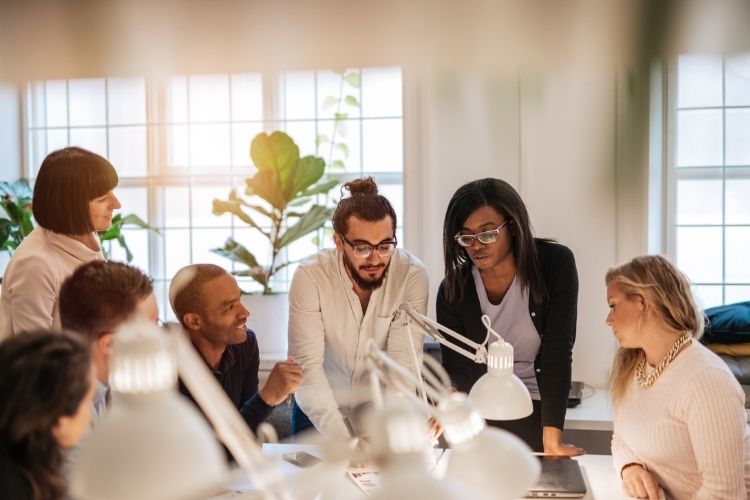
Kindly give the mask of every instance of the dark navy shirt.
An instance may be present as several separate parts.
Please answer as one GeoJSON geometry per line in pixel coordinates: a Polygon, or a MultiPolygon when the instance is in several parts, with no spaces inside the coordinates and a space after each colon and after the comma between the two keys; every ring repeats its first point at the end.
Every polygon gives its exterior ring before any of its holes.
{"type": "MultiPolygon", "coordinates": [[[[254,331],[247,329],[247,339],[242,343],[227,346],[216,369],[209,367],[228,396],[253,431],[255,432],[259,424],[269,416],[273,408],[263,401],[258,392],[259,351],[254,331]]],[[[180,380],[179,389],[182,394],[194,401],[184,384],[180,380]]]]}

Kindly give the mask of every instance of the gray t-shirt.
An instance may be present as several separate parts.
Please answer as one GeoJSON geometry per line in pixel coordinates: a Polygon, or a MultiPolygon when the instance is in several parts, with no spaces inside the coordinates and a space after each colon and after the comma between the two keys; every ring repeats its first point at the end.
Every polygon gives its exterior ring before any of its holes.
{"type": "Polygon", "coordinates": [[[493,329],[502,336],[504,340],[512,345],[514,349],[514,372],[521,380],[529,391],[533,400],[540,400],[540,395],[534,368],[534,362],[542,342],[529,315],[528,306],[529,297],[528,290],[522,289],[515,276],[508,290],[500,303],[496,305],[491,303],[488,298],[478,269],[472,265],[472,273],[482,312],[490,318],[493,329]]]}

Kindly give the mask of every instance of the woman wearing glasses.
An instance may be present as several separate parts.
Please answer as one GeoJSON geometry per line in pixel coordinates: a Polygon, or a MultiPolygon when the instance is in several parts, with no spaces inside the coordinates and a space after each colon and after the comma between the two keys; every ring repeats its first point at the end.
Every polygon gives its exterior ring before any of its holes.
{"type": "MultiPolygon", "coordinates": [[[[490,317],[493,328],[514,347],[514,372],[524,383],[533,398],[533,414],[520,420],[488,422],[518,435],[536,451],[559,455],[577,455],[583,453],[581,449],[561,441],[571,379],[572,351],[576,329],[578,278],[573,254],[568,248],[549,240],[534,238],[526,208],[518,193],[507,183],[499,179],[487,178],[467,183],[456,191],[449,203],[444,222],[445,277],[437,292],[437,322],[481,344],[485,339],[487,331],[481,320],[483,313],[490,317]]],[[[443,364],[457,390],[467,392],[487,370],[487,365],[477,363],[446,348],[442,348],[443,364]]]]}

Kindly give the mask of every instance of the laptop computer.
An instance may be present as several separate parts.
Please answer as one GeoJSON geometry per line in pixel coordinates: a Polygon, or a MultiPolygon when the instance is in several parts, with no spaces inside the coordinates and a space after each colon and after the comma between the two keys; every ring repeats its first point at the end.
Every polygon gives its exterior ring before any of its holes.
{"type": "Polygon", "coordinates": [[[529,489],[526,498],[580,498],[586,495],[587,490],[584,478],[578,462],[568,457],[562,457],[546,455],[538,455],[541,465],[541,474],[536,484],[529,489]]]}

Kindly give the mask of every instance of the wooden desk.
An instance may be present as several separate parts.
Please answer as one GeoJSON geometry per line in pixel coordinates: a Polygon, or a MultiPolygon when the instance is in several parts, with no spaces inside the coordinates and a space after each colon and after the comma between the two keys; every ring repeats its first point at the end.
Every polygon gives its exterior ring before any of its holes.
{"type": "MultiPolygon", "coordinates": [[[[611,455],[585,455],[575,459],[580,463],[587,485],[588,492],[583,500],[624,500],[629,498],[622,491],[619,479],[611,466],[611,455]]],[[[243,477],[238,477],[230,486],[215,496],[211,500],[243,499],[245,500],[262,498],[256,489],[254,490],[250,481],[243,477]]],[[[309,445],[287,444],[263,444],[264,453],[273,456],[279,456],[284,453],[303,450],[316,455],[316,448],[309,445]]],[[[363,499],[367,498],[349,481],[343,481],[341,489],[336,495],[336,499],[363,499]]],[[[282,460],[280,466],[283,474],[290,478],[300,474],[301,469],[282,460]]],[[[314,470],[316,466],[307,470],[314,470]]]]}

